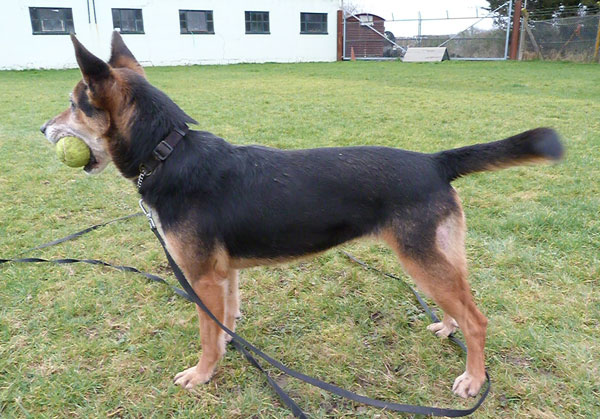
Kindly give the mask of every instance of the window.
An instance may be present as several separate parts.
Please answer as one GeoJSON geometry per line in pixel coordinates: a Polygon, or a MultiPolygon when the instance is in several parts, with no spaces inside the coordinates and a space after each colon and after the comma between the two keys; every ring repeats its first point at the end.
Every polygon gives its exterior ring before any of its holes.
{"type": "Polygon", "coordinates": [[[361,26],[373,26],[373,16],[371,15],[365,14],[367,15],[360,15],[359,17],[361,26]]]}
{"type": "Polygon", "coordinates": [[[301,13],[300,19],[301,29],[301,34],[327,34],[327,13],[301,13]]]}
{"type": "Polygon", "coordinates": [[[246,34],[270,34],[269,21],[269,12],[246,11],[245,14],[246,34]]]}
{"type": "Polygon", "coordinates": [[[214,34],[214,30],[213,11],[201,10],[179,10],[180,28],[180,34],[214,34]]]}
{"type": "Polygon", "coordinates": [[[118,9],[112,8],[113,28],[120,30],[120,33],[125,34],[144,34],[142,11],[141,9],[118,9]]]}
{"type": "Polygon", "coordinates": [[[67,34],[74,33],[74,26],[71,8],[56,8],[34,7],[29,8],[33,34],[67,34]]]}

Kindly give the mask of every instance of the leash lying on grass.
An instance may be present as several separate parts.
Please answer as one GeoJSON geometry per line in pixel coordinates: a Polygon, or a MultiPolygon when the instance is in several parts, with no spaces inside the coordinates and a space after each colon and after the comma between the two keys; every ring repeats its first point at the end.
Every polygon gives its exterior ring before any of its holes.
{"type": "MultiPolygon", "coordinates": [[[[179,296],[197,304],[223,331],[232,337],[231,344],[244,355],[251,365],[264,373],[267,380],[282,401],[292,412],[296,417],[303,418],[308,417],[300,408],[270,376],[253,356],[250,351],[286,374],[331,393],[360,403],[387,410],[426,415],[454,417],[460,417],[469,415],[479,408],[488,395],[491,387],[490,378],[486,370],[487,387],[473,407],[466,409],[451,409],[395,403],[369,398],[343,389],[334,385],[306,375],[289,368],[266,354],[225,326],[212,314],[197,295],[167,250],[165,244],[156,227],[149,212],[142,206],[143,210],[149,221],[151,229],[161,244],[175,276],[184,290],[175,287],[159,276],[139,270],[133,267],[121,265],[116,265],[95,259],[77,259],[69,258],[48,260],[39,258],[0,259],[0,264],[11,263],[47,263],[62,264],[83,263],[108,267],[127,272],[131,272],[142,275],[148,279],[168,286],[179,296]]],[[[401,282],[406,285],[433,322],[439,322],[439,318],[415,290],[398,277],[382,271],[367,264],[349,253],[341,251],[346,257],[365,268],[401,282]]],[[[26,251],[27,252],[53,246],[81,236],[103,226],[142,215],[142,213],[136,213],[98,224],[64,237],[35,247],[26,251]]],[[[466,348],[463,342],[451,334],[448,338],[466,353],[466,348]]]]}

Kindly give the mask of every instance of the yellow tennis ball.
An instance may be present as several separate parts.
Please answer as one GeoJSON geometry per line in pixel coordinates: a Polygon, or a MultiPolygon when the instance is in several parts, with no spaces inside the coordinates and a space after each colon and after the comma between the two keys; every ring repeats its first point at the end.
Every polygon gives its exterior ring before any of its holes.
{"type": "Polygon", "coordinates": [[[86,165],[90,160],[90,149],[81,139],[74,137],[65,137],[56,142],[56,155],[61,162],[70,167],[81,167],[86,165]]]}

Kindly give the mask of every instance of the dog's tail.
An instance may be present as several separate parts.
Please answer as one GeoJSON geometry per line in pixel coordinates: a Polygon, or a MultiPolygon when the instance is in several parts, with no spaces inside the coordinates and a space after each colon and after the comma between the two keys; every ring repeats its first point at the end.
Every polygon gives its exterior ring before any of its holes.
{"type": "Polygon", "coordinates": [[[449,182],[467,174],[476,172],[492,170],[533,162],[554,161],[562,158],[564,150],[557,132],[549,128],[536,128],[499,141],[463,147],[444,151],[432,155],[439,163],[449,182]]]}

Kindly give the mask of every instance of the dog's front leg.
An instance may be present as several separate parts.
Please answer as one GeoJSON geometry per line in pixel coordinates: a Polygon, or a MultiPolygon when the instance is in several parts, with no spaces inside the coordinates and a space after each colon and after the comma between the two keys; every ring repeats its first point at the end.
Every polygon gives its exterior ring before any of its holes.
{"type": "MultiPolygon", "coordinates": [[[[226,304],[225,315],[225,326],[232,331],[235,331],[236,324],[236,320],[241,317],[238,278],[238,271],[232,268],[228,273],[226,304]]],[[[231,342],[232,338],[229,334],[225,334],[225,340],[227,343],[231,342]]]]}
{"type": "MultiPolygon", "coordinates": [[[[225,338],[224,333],[215,322],[206,315],[200,308],[196,307],[199,315],[202,352],[198,364],[177,374],[173,382],[189,390],[196,385],[208,382],[212,376],[218,362],[225,353],[225,338]]],[[[225,321],[228,281],[228,277],[213,271],[203,275],[191,284],[194,290],[207,307],[221,322],[225,321]]]]}

